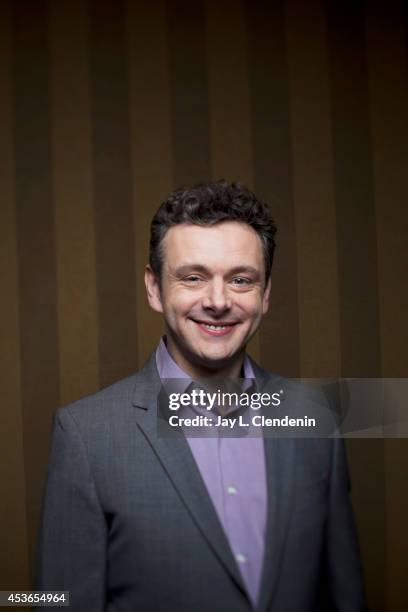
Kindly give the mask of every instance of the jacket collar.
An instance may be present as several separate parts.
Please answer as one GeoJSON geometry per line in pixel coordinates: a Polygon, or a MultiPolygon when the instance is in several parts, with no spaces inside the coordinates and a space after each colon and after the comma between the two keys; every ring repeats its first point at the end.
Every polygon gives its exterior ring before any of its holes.
{"type": "Polygon", "coordinates": [[[157,368],[155,354],[155,350],[150,356],[142,369],[137,372],[135,376],[135,383],[132,398],[132,404],[135,406],[146,410],[153,405],[156,406],[155,401],[160,393],[161,383],[157,368]]]}

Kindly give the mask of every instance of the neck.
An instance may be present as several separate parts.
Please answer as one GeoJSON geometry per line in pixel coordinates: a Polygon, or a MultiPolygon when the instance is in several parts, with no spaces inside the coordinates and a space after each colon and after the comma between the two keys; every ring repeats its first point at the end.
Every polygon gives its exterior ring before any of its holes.
{"type": "Polygon", "coordinates": [[[182,352],[178,350],[167,336],[166,343],[167,350],[173,359],[183,371],[194,379],[207,378],[205,379],[218,378],[238,378],[243,377],[243,366],[245,355],[245,349],[232,360],[227,363],[216,365],[201,363],[187,357],[182,352]]]}

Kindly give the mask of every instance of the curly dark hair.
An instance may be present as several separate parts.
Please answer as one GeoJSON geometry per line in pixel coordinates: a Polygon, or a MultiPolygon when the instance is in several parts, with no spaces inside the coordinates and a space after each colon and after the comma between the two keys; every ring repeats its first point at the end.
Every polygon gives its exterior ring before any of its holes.
{"type": "Polygon", "coordinates": [[[277,230],[266,203],[258,200],[254,193],[245,186],[237,182],[229,183],[223,180],[219,180],[197,185],[192,187],[182,187],[173,192],[167,200],[163,202],[154,216],[151,223],[150,244],[150,265],[157,278],[161,279],[163,260],[163,240],[169,228],[179,224],[192,224],[202,226],[211,226],[223,221],[232,220],[246,223],[255,230],[261,240],[264,255],[265,269],[265,281],[269,279],[271,271],[275,246],[274,236],[277,230]]]}

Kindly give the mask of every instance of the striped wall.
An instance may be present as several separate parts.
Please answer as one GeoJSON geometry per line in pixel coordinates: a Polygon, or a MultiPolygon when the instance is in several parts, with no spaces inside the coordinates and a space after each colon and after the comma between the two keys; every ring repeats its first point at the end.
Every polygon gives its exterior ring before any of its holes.
{"type": "MultiPolygon", "coordinates": [[[[408,168],[407,13],[402,0],[360,3],[289,0],[195,0],[87,0],[5,0],[0,3],[0,219],[2,424],[0,430],[1,476],[4,489],[1,503],[0,566],[1,588],[26,588],[30,582],[52,414],[55,408],[112,382],[140,367],[160,337],[162,320],[148,309],[144,295],[143,270],[147,257],[149,219],[159,204],[177,185],[213,178],[241,179],[270,203],[279,228],[271,310],[258,337],[251,342],[251,353],[267,368],[291,376],[407,377],[407,236],[408,168]]],[[[404,567],[408,553],[407,445],[405,440],[353,440],[348,449],[371,610],[394,612],[408,608],[404,567]]]]}

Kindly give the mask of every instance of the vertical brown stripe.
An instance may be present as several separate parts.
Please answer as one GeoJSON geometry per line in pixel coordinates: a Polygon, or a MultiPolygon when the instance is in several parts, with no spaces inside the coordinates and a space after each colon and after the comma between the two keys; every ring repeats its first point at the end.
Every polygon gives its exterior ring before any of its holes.
{"type": "Polygon", "coordinates": [[[376,226],[373,187],[371,142],[365,50],[365,38],[362,8],[350,1],[341,4],[328,2],[329,48],[331,79],[332,128],[335,165],[335,187],[340,298],[341,311],[342,373],[347,376],[379,376],[381,371],[380,356],[376,237],[376,226]]]}
{"type": "Polygon", "coordinates": [[[271,3],[264,0],[255,3],[247,0],[250,60],[249,64],[254,156],[254,182],[257,193],[271,204],[272,212],[279,226],[278,244],[272,277],[271,309],[263,324],[261,339],[262,366],[288,376],[297,376],[299,372],[299,332],[295,227],[292,182],[292,168],[289,102],[288,97],[288,79],[283,1],[271,3]]]}
{"type": "MultiPolygon", "coordinates": [[[[212,174],[214,178],[222,178],[232,181],[239,181],[253,188],[252,147],[250,121],[248,59],[248,45],[245,20],[246,14],[242,0],[228,0],[218,4],[210,0],[206,0],[208,64],[208,73],[212,174]]],[[[249,351],[253,358],[260,362],[260,338],[258,333],[249,343],[249,351]]]]}
{"type": "Polygon", "coordinates": [[[138,358],[140,367],[156,345],[163,330],[162,318],[148,307],[144,282],[144,269],[148,259],[149,232],[151,219],[159,205],[168,196],[172,189],[172,163],[169,78],[168,70],[166,5],[164,0],[159,0],[149,3],[140,3],[128,0],[127,7],[128,22],[129,54],[132,163],[133,177],[134,222],[137,294],[138,358]]]}
{"type": "Polygon", "coordinates": [[[228,180],[238,180],[251,187],[253,183],[252,148],[250,117],[248,60],[248,44],[245,20],[246,14],[242,0],[227,0],[221,3],[216,3],[211,0],[206,0],[207,22],[208,74],[212,173],[215,178],[224,178],[228,180]]]}
{"type": "MultiPolygon", "coordinates": [[[[328,18],[333,144],[335,167],[335,188],[339,276],[340,322],[342,354],[342,375],[347,376],[379,376],[381,372],[380,357],[377,272],[376,229],[372,171],[372,159],[365,46],[364,20],[361,5],[348,1],[344,3],[327,3],[328,18]]],[[[386,518],[384,462],[384,440],[350,440],[348,446],[352,474],[353,496],[359,528],[369,594],[369,608],[379,612],[385,610],[386,556],[386,518]]]]}
{"type": "Polygon", "coordinates": [[[378,268],[383,376],[392,377],[406,377],[408,369],[406,351],[408,340],[408,325],[406,315],[408,308],[408,286],[406,282],[408,254],[408,143],[408,91],[406,43],[404,25],[404,10],[402,2],[396,0],[385,5],[380,2],[371,2],[367,7],[368,72],[369,76],[372,132],[375,206],[377,220],[378,268]]]}
{"type": "Polygon", "coordinates": [[[137,314],[136,303],[132,204],[131,183],[129,101],[128,95],[127,52],[125,32],[125,6],[123,0],[112,2],[108,0],[91,0],[91,65],[94,183],[94,212],[95,218],[99,323],[100,382],[104,386],[135,370],[137,355],[136,318],[137,314]]]}
{"type": "Polygon", "coordinates": [[[88,28],[86,6],[81,0],[64,0],[57,3],[50,2],[51,72],[53,111],[52,118],[54,185],[56,220],[56,233],[58,288],[58,305],[61,394],[61,402],[65,404],[98,389],[98,356],[94,224],[92,204],[91,151],[89,84],[89,70],[87,52],[88,28]]]}
{"type": "Polygon", "coordinates": [[[386,561],[387,565],[386,604],[386,610],[406,610],[408,606],[408,595],[406,585],[407,576],[406,567],[408,556],[408,532],[407,528],[408,502],[407,468],[408,460],[408,439],[385,439],[385,446],[386,504],[387,514],[387,540],[386,561]]]}
{"type": "Polygon", "coordinates": [[[327,33],[323,0],[310,0],[307,4],[301,0],[288,0],[287,5],[287,32],[290,86],[290,99],[293,151],[293,178],[296,225],[299,306],[301,374],[306,377],[331,377],[340,375],[340,344],[335,205],[334,199],[332,147],[330,117],[328,70],[327,33]]]}
{"type": "Polygon", "coordinates": [[[36,540],[42,486],[48,457],[48,439],[52,413],[59,403],[59,380],[56,293],[55,231],[51,179],[49,69],[49,59],[46,3],[42,0],[35,3],[23,0],[14,4],[14,132],[15,136],[16,194],[21,352],[21,370],[28,524],[31,545],[36,540]]]}
{"type": "Polygon", "coordinates": [[[13,122],[11,74],[12,70],[11,11],[9,2],[3,2],[0,6],[0,154],[1,161],[0,168],[1,201],[0,210],[0,279],[1,287],[0,314],[0,364],[2,399],[2,422],[0,430],[0,480],[2,484],[2,500],[0,506],[0,590],[29,588],[29,573],[26,516],[26,507],[21,389],[20,352],[20,336],[18,313],[17,255],[16,232],[16,210],[15,206],[13,122]]]}
{"type": "Polygon", "coordinates": [[[195,184],[209,178],[211,171],[209,132],[207,75],[205,33],[205,14],[202,0],[192,2],[188,0],[172,0],[167,2],[169,53],[170,69],[173,155],[174,165],[174,182],[176,186],[195,184]]]}
{"type": "MultiPolygon", "coordinates": [[[[406,313],[408,309],[407,267],[408,257],[408,146],[408,123],[407,119],[408,97],[406,32],[404,28],[404,6],[402,1],[398,0],[385,4],[377,1],[367,4],[367,50],[373,150],[373,161],[377,226],[378,266],[383,377],[407,377],[406,349],[408,342],[408,327],[406,313]]],[[[408,530],[405,523],[408,512],[408,488],[407,484],[408,440],[385,440],[385,462],[387,517],[387,610],[408,610],[408,594],[406,586],[406,565],[408,557],[408,530]]]]}
{"type": "Polygon", "coordinates": [[[366,585],[367,589],[368,609],[372,612],[383,612],[387,609],[386,604],[386,589],[388,577],[388,567],[386,562],[387,544],[387,521],[386,490],[384,456],[385,441],[381,439],[348,439],[347,447],[350,469],[352,498],[358,530],[366,585]]]}

